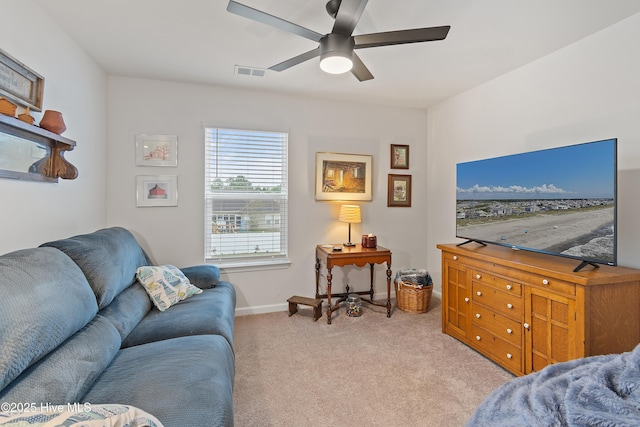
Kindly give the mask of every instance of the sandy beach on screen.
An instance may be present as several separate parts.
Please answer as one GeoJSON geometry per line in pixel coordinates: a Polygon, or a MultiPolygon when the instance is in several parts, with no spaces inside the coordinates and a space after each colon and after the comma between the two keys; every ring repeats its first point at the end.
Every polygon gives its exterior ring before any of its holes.
{"type": "MultiPolygon", "coordinates": [[[[587,241],[595,238],[594,234],[608,224],[613,224],[613,207],[601,209],[561,214],[541,214],[527,218],[509,220],[504,222],[483,224],[476,224],[458,228],[458,235],[472,238],[545,250],[562,246],[567,249],[587,242],[583,241],[588,235],[587,241]]],[[[611,234],[612,230],[607,231],[611,234]]]]}

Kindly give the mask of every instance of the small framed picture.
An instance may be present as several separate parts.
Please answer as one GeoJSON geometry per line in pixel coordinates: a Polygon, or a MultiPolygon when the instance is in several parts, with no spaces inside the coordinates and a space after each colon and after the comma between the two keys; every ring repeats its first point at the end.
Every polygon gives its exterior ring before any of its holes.
{"type": "Polygon", "coordinates": [[[136,198],[138,207],[173,206],[177,206],[177,175],[141,175],[136,177],[136,198]]]}
{"type": "Polygon", "coordinates": [[[177,136],[173,135],[162,135],[136,134],[136,165],[141,166],[177,166],[177,136]]]}
{"type": "Polygon", "coordinates": [[[409,169],[409,145],[401,145],[391,144],[391,169],[409,169]]]}
{"type": "Polygon", "coordinates": [[[404,175],[388,174],[388,196],[387,207],[411,207],[411,175],[404,175]]]}

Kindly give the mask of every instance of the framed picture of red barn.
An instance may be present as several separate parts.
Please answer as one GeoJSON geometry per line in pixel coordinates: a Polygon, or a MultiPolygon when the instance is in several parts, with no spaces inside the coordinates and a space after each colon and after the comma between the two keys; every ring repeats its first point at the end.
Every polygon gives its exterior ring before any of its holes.
{"type": "Polygon", "coordinates": [[[171,206],[177,206],[177,175],[141,175],[136,177],[137,184],[136,189],[136,198],[138,207],[171,206]]]}

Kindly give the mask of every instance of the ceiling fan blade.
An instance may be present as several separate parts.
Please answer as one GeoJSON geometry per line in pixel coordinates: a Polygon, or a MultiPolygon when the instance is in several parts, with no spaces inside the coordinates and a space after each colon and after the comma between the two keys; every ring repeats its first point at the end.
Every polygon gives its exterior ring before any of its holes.
{"type": "Polygon", "coordinates": [[[320,56],[320,47],[317,48],[282,62],[271,67],[268,68],[271,70],[278,71],[282,71],[306,61],[315,57],[320,56]]]}
{"type": "Polygon", "coordinates": [[[356,26],[360,19],[365,7],[366,7],[368,0],[342,0],[337,14],[332,32],[351,36],[356,26]]]}
{"type": "Polygon", "coordinates": [[[353,62],[353,66],[351,70],[352,73],[360,82],[373,79],[374,77],[372,74],[364,64],[360,58],[354,52],[352,58],[353,62]]]}
{"type": "Polygon", "coordinates": [[[442,40],[446,38],[451,26],[441,26],[439,27],[434,27],[394,31],[388,32],[374,33],[354,36],[355,45],[355,49],[401,44],[423,42],[442,40]]]}
{"type": "Polygon", "coordinates": [[[242,4],[232,0],[230,0],[227,7],[227,11],[252,20],[298,35],[314,41],[319,42],[323,35],[306,28],[269,14],[242,4]]]}

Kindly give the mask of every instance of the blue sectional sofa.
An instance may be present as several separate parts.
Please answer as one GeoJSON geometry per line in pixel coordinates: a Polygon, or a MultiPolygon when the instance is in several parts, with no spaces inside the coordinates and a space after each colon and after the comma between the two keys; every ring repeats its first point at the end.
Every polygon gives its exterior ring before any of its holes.
{"type": "Polygon", "coordinates": [[[0,401],[4,412],[45,410],[79,402],[89,408],[94,405],[113,404],[129,405],[155,417],[165,426],[233,426],[233,390],[235,367],[233,346],[235,295],[233,284],[220,280],[218,267],[203,265],[180,269],[190,282],[203,291],[161,311],[153,305],[149,295],[136,279],[136,269],[153,264],[131,233],[123,228],[115,227],[44,244],[39,247],[16,251],[0,257],[0,401]]]}

